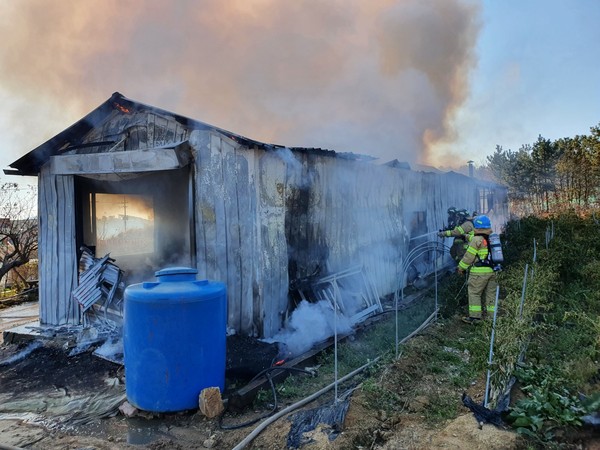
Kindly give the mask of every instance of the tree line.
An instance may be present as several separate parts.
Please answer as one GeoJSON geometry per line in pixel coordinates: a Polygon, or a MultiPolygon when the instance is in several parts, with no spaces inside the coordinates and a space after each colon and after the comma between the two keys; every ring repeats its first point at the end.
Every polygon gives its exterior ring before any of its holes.
{"type": "MultiPolygon", "coordinates": [[[[2,279],[7,275],[12,274],[8,281],[12,284],[26,287],[30,275],[37,280],[37,273],[29,274],[27,270],[18,269],[37,257],[38,242],[37,201],[37,190],[32,186],[21,187],[16,183],[1,183],[0,188],[0,280],[7,281],[2,279]]],[[[37,270],[37,263],[33,269],[37,270]]]]}
{"type": "Polygon", "coordinates": [[[511,211],[519,215],[540,214],[570,209],[586,209],[598,205],[600,192],[600,125],[590,128],[590,134],[563,138],[552,141],[541,136],[532,144],[524,144],[518,151],[506,150],[497,145],[495,152],[487,158],[487,164],[482,169],[491,174],[495,181],[507,185],[511,211]]]}

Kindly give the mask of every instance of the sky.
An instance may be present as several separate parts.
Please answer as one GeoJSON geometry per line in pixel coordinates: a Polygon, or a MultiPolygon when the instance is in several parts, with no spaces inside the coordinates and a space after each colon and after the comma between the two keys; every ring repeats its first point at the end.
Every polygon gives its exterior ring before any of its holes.
{"type": "Polygon", "coordinates": [[[485,163],[485,157],[493,152],[497,144],[506,149],[518,150],[523,144],[533,144],[540,135],[550,140],[589,133],[590,127],[600,124],[600,21],[600,2],[592,0],[525,0],[484,1],[481,17],[482,26],[477,43],[477,64],[470,76],[470,89],[468,97],[451,120],[457,132],[457,140],[439,146],[437,150],[458,149],[477,163],[485,163]]]}
{"type": "Polygon", "coordinates": [[[1,0],[0,9],[0,164],[3,168],[77,121],[118,91],[130,99],[172,111],[252,139],[287,146],[315,147],[376,156],[382,163],[393,159],[442,167],[460,167],[470,160],[481,165],[497,146],[513,150],[535,141],[539,135],[552,139],[586,133],[600,122],[600,4],[595,0],[368,0],[174,0],[1,0]]]}

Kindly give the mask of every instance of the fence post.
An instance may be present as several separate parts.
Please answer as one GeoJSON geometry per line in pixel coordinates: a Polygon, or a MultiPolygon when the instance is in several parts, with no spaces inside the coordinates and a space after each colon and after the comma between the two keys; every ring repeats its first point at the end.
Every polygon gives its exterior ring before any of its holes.
{"type": "Polygon", "coordinates": [[[499,289],[501,288],[497,285],[496,291],[495,302],[495,306],[493,320],[490,346],[488,362],[488,366],[486,383],[485,392],[484,407],[488,408],[489,392],[490,387],[491,369],[492,364],[493,360],[493,348],[495,336],[495,328],[498,309],[499,289]]]}
{"type": "Polygon", "coordinates": [[[528,268],[528,264],[525,265],[525,270],[523,282],[521,300],[519,310],[519,318],[522,318],[524,302],[526,289],[527,282],[528,268]]]}

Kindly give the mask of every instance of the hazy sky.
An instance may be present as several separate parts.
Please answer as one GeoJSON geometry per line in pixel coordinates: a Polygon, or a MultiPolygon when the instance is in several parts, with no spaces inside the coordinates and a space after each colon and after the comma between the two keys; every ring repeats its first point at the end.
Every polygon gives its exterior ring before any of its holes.
{"type": "Polygon", "coordinates": [[[499,145],[515,150],[541,135],[551,139],[585,133],[600,120],[600,2],[593,0],[482,0],[304,0],[101,0],[1,0],[0,9],[0,165],[4,167],[81,118],[117,91],[132,99],[166,109],[257,140],[289,146],[317,147],[374,155],[385,161],[397,159],[436,165],[462,165],[470,159],[479,163],[499,145]]]}
{"type": "Polygon", "coordinates": [[[481,31],[477,43],[478,62],[470,77],[469,97],[456,114],[453,123],[459,138],[444,148],[462,149],[468,157],[478,162],[494,151],[496,145],[502,145],[504,149],[517,150],[522,144],[533,143],[539,135],[552,139],[589,133],[589,127],[600,124],[600,2],[593,0],[543,0],[529,1],[504,0],[483,2],[481,31]]]}

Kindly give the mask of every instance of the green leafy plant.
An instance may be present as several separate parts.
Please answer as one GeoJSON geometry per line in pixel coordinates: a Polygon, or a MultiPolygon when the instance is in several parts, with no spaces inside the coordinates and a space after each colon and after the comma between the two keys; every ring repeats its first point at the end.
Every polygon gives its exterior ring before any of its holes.
{"type": "Polygon", "coordinates": [[[582,417],[586,414],[586,410],[577,396],[573,395],[564,387],[566,381],[558,375],[548,366],[521,368],[516,371],[516,376],[522,384],[521,389],[528,395],[516,403],[509,414],[508,419],[517,430],[517,432],[539,441],[545,442],[554,439],[554,430],[561,427],[582,425],[582,417]]]}

